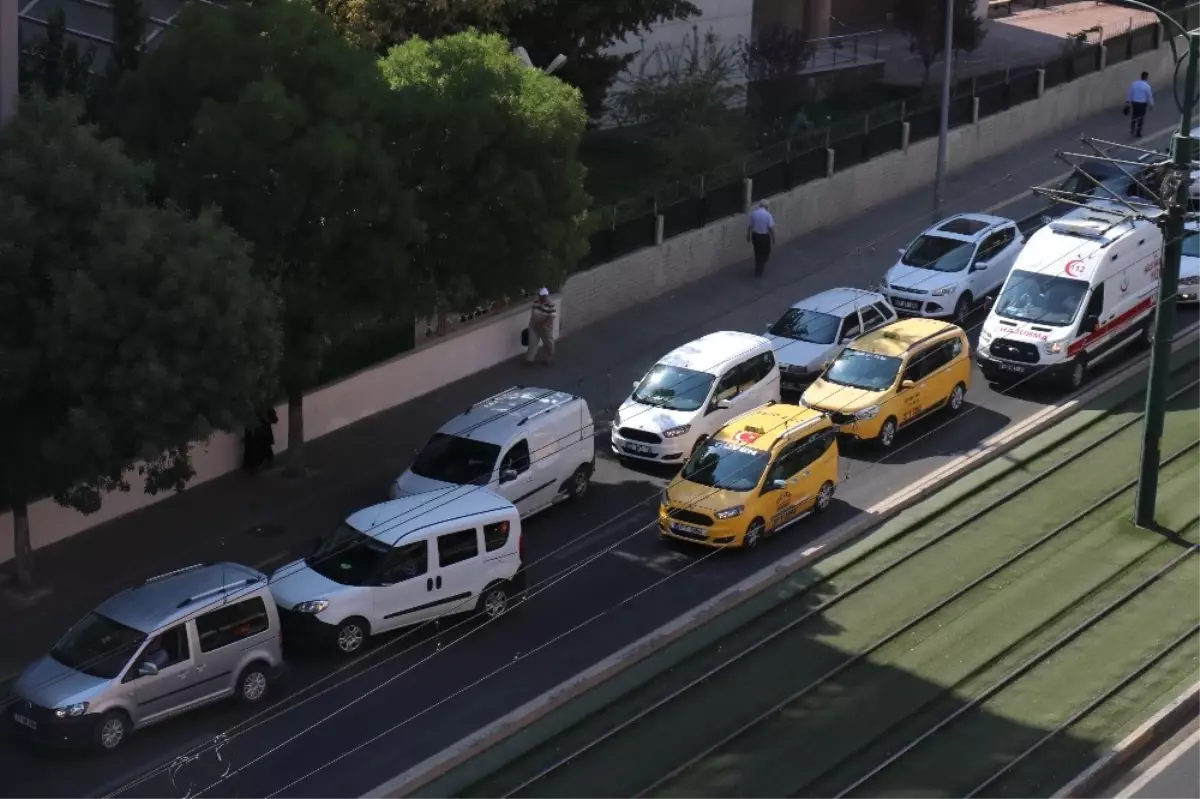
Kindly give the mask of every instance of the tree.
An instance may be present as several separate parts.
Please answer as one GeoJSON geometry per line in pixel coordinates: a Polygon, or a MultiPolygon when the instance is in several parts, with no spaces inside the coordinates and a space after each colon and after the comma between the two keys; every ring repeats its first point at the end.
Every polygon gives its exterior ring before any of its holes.
{"type": "Polygon", "coordinates": [[[663,174],[669,179],[683,179],[729,164],[741,151],[744,138],[744,115],[733,109],[746,90],[737,81],[741,53],[732,46],[720,45],[711,33],[702,36],[695,30],[677,47],[660,45],[644,56],[638,70],[627,77],[625,86],[613,99],[613,111],[617,121],[626,126],[637,126],[650,146],[656,151],[663,174]]]}
{"type": "Polygon", "coordinates": [[[0,319],[0,490],[13,512],[18,582],[28,587],[34,580],[27,506],[48,492],[59,503],[88,514],[99,509],[104,491],[128,491],[133,468],[144,478],[146,493],[181,489],[194,474],[188,448],[219,430],[232,430],[249,419],[269,390],[278,356],[275,301],[270,290],[252,276],[247,245],[211,212],[194,219],[173,208],[147,204],[152,169],[134,163],[114,140],[101,140],[92,127],[81,125],[82,101],[69,96],[51,102],[38,93],[22,106],[21,115],[0,132],[0,319]]]}
{"type": "MultiPolygon", "coordinates": [[[[894,13],[895,25],[909,37],[910,51],[918,56],[924,68],[923,82],[928,83],[930,69],[942,52],[944,46],[946,13],[944,0],[897,0],[894,13]]],[[[981,44],[986,34],[983,22],[976,14],[976,0],[954,0],[954,19],[953,42],[955,51],[972,52],[981,44]]]]}
{"type": "Polygon", "coordinates": [[[426,226],[426,238],[415,253],[425,310],[468,309],[478,303],[532,291],[542,284],[556,284],[586,251],[586,211],[588,203],[578,149],[587,122],[578,90],[543,72],[528,68],[511,50],[504,37],[470,31],[432,41],[416,38],[392,49],[379,65],[396,98],[394,113],[416,132],[404,145],[412,148],[412,178],[416,190],[418,214],[426,226]]]}
{"type": "Polygon", "coordinates": [[[615,44],[647,31],[660,21],[684,19],[701,13],[689,0],[457,0],[312,0],[315,6],[333,19],[339,31],[354,43],[383,53],[415,36],[430,40],[471,28],[503,35],[513,44],[525,47],[537,65],[547,64],[560,53],[569,59],[557,76],[580,89],[591,117],[598,118],[604,113],[604,101],[615,78],[634,61],[634,55],[614,56],[603,51],[615,44]]]}
{"type": "Polygon", "coordinates": [[[32,45],[27,56],[21,59],[19,81],[23,92],[40,91],[50,98],[55,98],[64,93],[74,94],[86,97],[90,94],[92,81],[91,70],[95,55],[94,47],[81,52],[77,44],[67,39],[65,11],[59,8],[51,12],[47,19],[45,37],[32,45]]]}
{"type": "Polygon", "coordinates": [[[253,244],[256,270],[277,289],[283,308],[283,360],[280,374],[289,405],[288,475],[304,473],[303,395],[315,382],[330,338],[394,304],[404,288],[406,253],[420,230],[411,213],[411,198],[393,155],[407,150],[394,140],[404,130],[388,128],[387,107],[392,98],[372,56],[339,38],[328,20],[303,3],[263,0],[229,7],[188,6],[177,21],[178,30],[122,80],[117,92],[118,130],[134,152],[154,160],[165,193],[188,210],[217,205],[228,222],[253,244]]]}

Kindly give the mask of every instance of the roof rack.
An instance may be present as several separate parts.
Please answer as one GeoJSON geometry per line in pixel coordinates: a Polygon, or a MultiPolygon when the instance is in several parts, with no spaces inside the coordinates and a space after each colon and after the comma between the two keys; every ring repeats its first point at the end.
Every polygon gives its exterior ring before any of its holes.
{"type": "Polygon", "coordinates": [[[156,582],[184,573],[205,567],[207,564],[203,563],[199,563],[147,578],[143,581],[143,585],[147,585],[156,582]]]}

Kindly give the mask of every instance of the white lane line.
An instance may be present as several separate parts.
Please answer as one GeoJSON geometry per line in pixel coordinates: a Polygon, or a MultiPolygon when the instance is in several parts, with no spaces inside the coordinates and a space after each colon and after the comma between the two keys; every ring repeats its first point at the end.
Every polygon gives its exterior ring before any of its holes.
{"type": "Polygon", "coordinates": [[[1182,757],[1187,754],[1190,749],[1200,743],[1200,730],[1197,730],[1173,749],[1157,763],[1117,795],[1116,799],[1128,799],[1134,796],[1151,781],[1182,757]]]}
{"type": "Polygon", "coordinates": [[[260,561],[253,566],[256,570],[263,571],[268,567],[286,560],[289,558],[289,551],[280,551],[260,561]]]}

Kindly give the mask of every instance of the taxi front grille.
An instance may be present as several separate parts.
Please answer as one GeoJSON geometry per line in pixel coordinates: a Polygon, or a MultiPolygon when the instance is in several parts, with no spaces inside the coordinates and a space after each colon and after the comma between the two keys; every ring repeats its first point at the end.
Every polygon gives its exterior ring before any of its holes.
{"type": "Polygon", "coordinates": [[[662,442],[662,438],[656,434],[632,428],[624,427],[620,427],[618,431],[623,438],[633,441],[654,444],[658,444],[662,442]]]}
{"type": "Polygon", "coordinates": [[[855,421],[853,414],[850,414],[838,412],[834,412],[830,414],[830,418],[833,423],[837,425],[846,425],[855,421]]]}
{"type": "Polygon", "coordinates": [[[672,519],[687,524],[692,524],[707,527],[713,524],[712,518],[707,515],[687,509],[679,508],[673,508],[668,511],[668,516],[672,519]]]}
{"type": "Polygon", "coordinates": [[[999,338],[992,342],[990,349],[993,356],[1006,360],[1023,363],[1036,364],[1040,359],[1038,347],[1032,343],[1003,338],[999,338]]]}

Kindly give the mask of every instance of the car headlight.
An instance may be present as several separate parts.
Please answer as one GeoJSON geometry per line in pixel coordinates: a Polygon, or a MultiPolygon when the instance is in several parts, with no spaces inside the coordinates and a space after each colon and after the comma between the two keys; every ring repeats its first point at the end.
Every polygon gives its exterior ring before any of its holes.
{"type": "Polygon", "coordinates": [[[737,517],[742,514],[744,510],[744,506],[734,506],[716,512],[714,515],[718,520],[724,520],[737,517]]]}
{"type": "Polygon", "coordinates": [[[986,330],[980,332],[979,342],[981,346],[985,346],[989,344],[993,340],[994,336],[992,333],[986,330]]]}
{"type": "Polygon", "coordinates": [[[931,293],[932,296],[946,296],[954,293],[958,288],[954,286],[947,286],[935,289],[931,293]]]}
{"type": "Polygon", "coordinates": [[[874,418],[879,413],[879,406],[871,406],[873,407],[866,408],[859,411],[854,414],[854,420],[868,420],[874,418]]]}
{"type": "Polygon", "coordinates": [[[318,614],[326,610],[329,606],[329,601],[325,600],[312,600],[301,602],[294,606],[293,611],[300,613],[314,614],[318,614]]]}
{"type": "Polygon", "coordinates": [[[1062,342],[1043,342],[1043,350],[1048,354],[1057,354],[1063,351],[1063,347],[1062,342]]]}
{"type": "Polygon", "coordinates": [[[65,718],[82,716],[86,713],[89,706],[89,702],[81,702],[54,709],[54,713],[56,717],[61,719],[65,718]]]}
{"type": "Polygon", "coordinates": [[[681,436],[689,432],[691,425],[689,424],[684,425],[665,430],[662,435],[666,438],[673,438],[681,436]]]}

